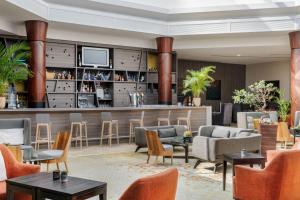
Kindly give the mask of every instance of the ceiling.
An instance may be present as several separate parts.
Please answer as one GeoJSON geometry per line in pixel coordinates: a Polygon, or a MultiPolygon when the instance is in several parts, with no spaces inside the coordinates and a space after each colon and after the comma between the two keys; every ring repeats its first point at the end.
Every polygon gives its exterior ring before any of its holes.
{"type": "Polygon", "coordinates": [[[0,0],[0,34],[10,34],[25,35],[24,21],[32,19],[47,20],[49,23],[48,38],[90,42],[148,48],[156,48],[155,38],[162,35],[174,37],[174,49],[178,54],[178,58],[241,64],[249,64],[288,60],[290,55],[288,32],[300,29],[299,5],[300,1],[296,0],[178,0],[48,0],[0,0]]]}

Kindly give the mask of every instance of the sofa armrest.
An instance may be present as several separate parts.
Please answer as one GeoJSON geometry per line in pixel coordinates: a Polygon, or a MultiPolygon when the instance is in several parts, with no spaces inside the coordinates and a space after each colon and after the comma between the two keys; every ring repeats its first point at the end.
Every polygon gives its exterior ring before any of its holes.
{"type": "Polygon", "coordinates": [[[40,167],[39,165],[35,165],[19,163],[14,163],[16,164],[12,166],[12,170],[11,172],[13,173],[9,173],[12,175],[8,178],[20,177],[18,176],[23,176],[31,174],[38,173],[40,172],[40,167]]]}
{"type": "Polygon", "coordinates": [[[145,133],[146,129],[142,127],[136,127],[135,130],[135,144],[140,147],[146,147],[147,145],[147,143],[145,133]]]}
{"type": "Polygon", "coordinates": [[[211,135],[215,127],[216,126],[200,126],[198,130],[198,135],[201,136],[207,137],[211,137],[211,135]]]}
{"type": "Polygon", "coordinates": [[[197,136],[193,138],[192,152],[193,156],[194,156],[200,159],[207,160],[208,160],[209,156],[208,147],[208,142],[209,138],[207,137],[199,136],[197,136]]]}
{"type": "Polygon", "coordinates": [[[210,138],[209,141],[209,159],[210,161],[214,161],[218,158],[222,156],[223,154],[240,152],[242,149],[246,149],[248,151],[260,151],[261,145],[261,136],[257,135],[253,136],[252,136],[240,138],[210,138]]]}

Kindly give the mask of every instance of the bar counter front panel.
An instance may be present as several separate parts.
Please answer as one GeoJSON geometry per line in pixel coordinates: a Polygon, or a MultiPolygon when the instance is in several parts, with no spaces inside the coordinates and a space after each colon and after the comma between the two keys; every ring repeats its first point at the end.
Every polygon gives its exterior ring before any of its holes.
{"type": "Polygon", "coordinates": [[[177,117],[186,117],[188,110],[192,110],[191,119],[191,125],[192,131],[197,131],[200,125],[211,125],[212,121],[212,109],[210,106],[194,107],[188,107],[148,105],[147,106],[137,107],[123,107],[101,108],[88,108],[84,109],[78,108],[57,108],[29,109],[31,108],[23,109],[6,109],[0,110],[0,119],[17,118],[30,118],[32,128],[31,133],[32,141],[34,141],[36,126],[35,114],[40,113],[46,113],[50,114],[50,119],[52,123],[52,140],[58,131],[70,131],[69,113],[82,113],[83,120],[87,122],[89,140],[99,140],[101,128],[101,121],[100,112],[112,112],[112,119],[119,121],[119,134],[120,138],[129,138],[129,119],[140,119],[142,111],[145,111],[144,122],[144,126],[157,126],[157,117],[167,117],[169,109],[171,112],[171,124],[177,124],[177,117]]]}

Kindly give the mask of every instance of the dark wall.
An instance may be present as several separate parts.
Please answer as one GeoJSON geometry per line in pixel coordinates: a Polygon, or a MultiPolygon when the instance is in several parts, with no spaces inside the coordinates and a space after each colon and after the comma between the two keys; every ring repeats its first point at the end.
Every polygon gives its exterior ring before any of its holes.
{"type": "Polygon", "coordinates": [[[213,111],[219,111],[219,106],[220,102],[228,103],[226,102],[232,102],[232,94],[235,89],[240,89],[245,88],[246,66],[244,65],[231,64],[211,62],[200,61],[188,60],[184,60],[178,59],[178,94],[181,95],[182,93],[183,81],[186,76],[186,71],[191,69],[196,70],[206,66],[216,66],[216,71],[213,75],[214,80],[221,80],[221,101],[217,100],[206,100],[206,94],[202,94],[202,105],[209,105],[213,107],[213,111]]]}

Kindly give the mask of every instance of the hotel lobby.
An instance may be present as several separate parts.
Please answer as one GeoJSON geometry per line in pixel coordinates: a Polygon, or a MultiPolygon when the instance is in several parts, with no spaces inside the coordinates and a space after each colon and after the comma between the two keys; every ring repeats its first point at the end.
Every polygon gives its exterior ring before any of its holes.
{"type": "Polygon", "coordinates": [[[300,180],[300,134],[300,37],[300,0],[84,0],[1,0],[0,5],[0,200],[38,200],[42,199],[65,200],[73,199],[110,200],[214,200],[218,199],[253,200],[300,200],[299,186],[300,180]]]}

